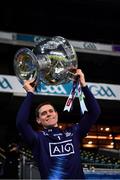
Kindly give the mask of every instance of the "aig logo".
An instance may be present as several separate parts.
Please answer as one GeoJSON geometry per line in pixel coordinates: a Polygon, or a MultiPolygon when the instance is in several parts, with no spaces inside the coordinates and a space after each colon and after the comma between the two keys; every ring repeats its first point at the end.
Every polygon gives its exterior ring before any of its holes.
{"type": "Polygon", "coordinates": [[[92,85],[90,86],[89,87],[91,91],[92,91],[95,96],[99,96],[97,95],[103,96],[112,97],[116,97],[116,96],[110,87],[106,86],[107,87],[100,86],[92,85]]]}
{"type": "Polygon", "coordinates": [[[60,156],[66,156],[72,154],[74,154],[74,147],[72,143],[72,139],[69,140],[55,143],[49,143],[49,149],[50,155],[51,157],[60,156]]]}

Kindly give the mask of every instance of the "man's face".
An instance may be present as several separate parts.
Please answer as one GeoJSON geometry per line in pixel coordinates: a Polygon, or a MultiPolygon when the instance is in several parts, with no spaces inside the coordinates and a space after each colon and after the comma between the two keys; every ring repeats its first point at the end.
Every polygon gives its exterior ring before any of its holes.
{"type": "Polygon", "coordinates": [[[55,110],[54,107],[49,104],[45,104],[47,105],[43,105],[39,110],[39,117],[37,119],[38,124],[42,124],[43,126],[47,128],[50,127],[57,127],[58,126],[57,122],[58,124],[58,114],[55,110]]]}

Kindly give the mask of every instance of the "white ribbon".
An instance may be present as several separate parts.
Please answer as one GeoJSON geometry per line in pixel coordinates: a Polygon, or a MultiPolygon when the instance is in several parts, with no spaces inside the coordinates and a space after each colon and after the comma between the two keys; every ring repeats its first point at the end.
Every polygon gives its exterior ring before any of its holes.
{"type": "Polygon", "coordinates": [[[85,111],[87,111],[87,109],[85,105],[84,98],[83,100],[84,96],[83,93],[81,89],[80,82],[79,84],[78,80],[74,80],[76,81],[73,81],[73,87],[66,102],[64,109],[64,111],[68,111],[69,112],[70,111],[74,100],[77,93],[77,89],[78,90],[78,94],[79,100],[80,105],[82,114],[84,114],[85,111]]]}
{"type": "Polygon", "coordinates": [[[78,83],[78,96],[81,109],[82,114],[84,114],[85,110],[86,112],[87,110],[84,100],[85,97],[81,89],[80,83],[78,83]]]}
{"type": "Polygon", "coordinates": [[[77,81],[75,79],[73,82],[73,86],[68,98],[65,105],[64,110],[64,111],[67,110],[69,112],[71,109],[73,102],[73,101],[75,97],[77,92],[76,89],[77,85],[77,81]]]}

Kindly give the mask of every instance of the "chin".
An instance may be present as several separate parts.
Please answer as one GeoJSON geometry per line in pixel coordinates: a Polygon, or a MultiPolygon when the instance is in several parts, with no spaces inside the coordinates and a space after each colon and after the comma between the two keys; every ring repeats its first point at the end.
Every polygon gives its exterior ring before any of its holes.
{"type": "Polygon", "coordinates": [[[48,128],[57,127],[59,125],[55,124],[48,124],[46,127],[48,128]]]}
{"type": "Polygon", "coordinates": [[[57,127],[57,121],[50,121],[52,122],[48,122],[46,125],[46,126],[57,127]]]}

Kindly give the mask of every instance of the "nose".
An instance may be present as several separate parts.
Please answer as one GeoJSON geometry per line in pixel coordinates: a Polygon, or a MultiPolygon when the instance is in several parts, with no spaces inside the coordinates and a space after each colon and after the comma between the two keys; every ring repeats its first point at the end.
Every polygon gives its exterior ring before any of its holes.
{"type": "Polygon", "coordinates": [[[51,114],[48,110],[47,115],[48,117],[52,115],[51,114]]]}

